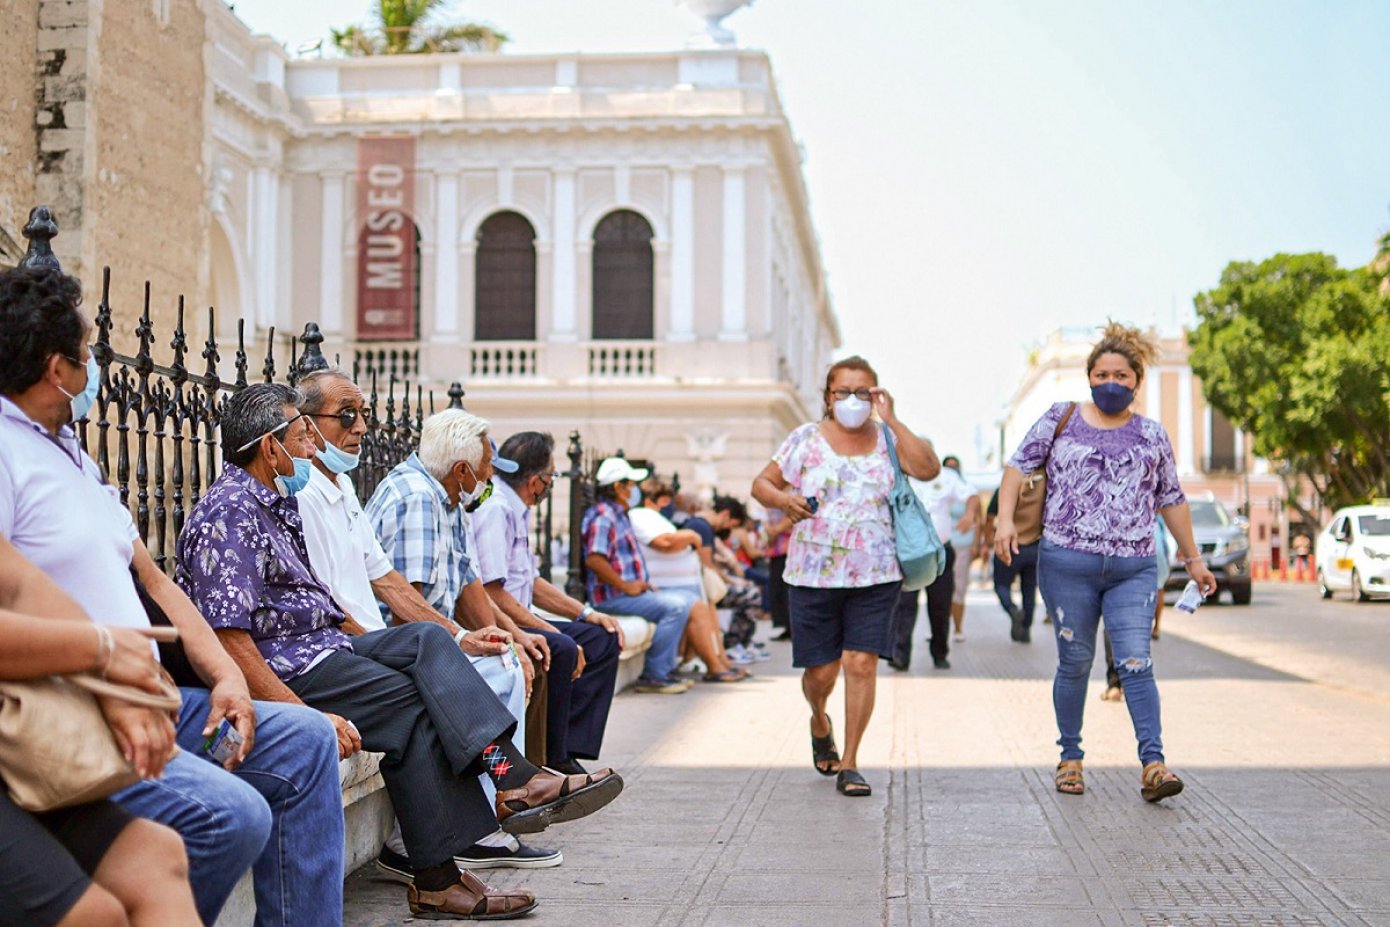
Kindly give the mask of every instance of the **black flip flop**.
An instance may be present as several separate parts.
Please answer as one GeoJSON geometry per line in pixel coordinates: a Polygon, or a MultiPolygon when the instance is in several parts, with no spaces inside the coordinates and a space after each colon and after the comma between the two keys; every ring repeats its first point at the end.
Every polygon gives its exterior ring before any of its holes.
{"type": "Polygon", "coordinates": [[[850,797],[866,797],[872,795],[872,788],[857,770],[849,769],[843,769],[838,773],[836,788],[843,795],[850,797]]]}
{"type": "Polygon", "coordinates": [[[837,775],[839,769],[824,769],[821,764],[839,762],[840,757],[835,743],[832,724],[827,734],[823,737],[811,736],[811,742],[813,754],[813,767],[820,774],[827,777],[837,775]]]}

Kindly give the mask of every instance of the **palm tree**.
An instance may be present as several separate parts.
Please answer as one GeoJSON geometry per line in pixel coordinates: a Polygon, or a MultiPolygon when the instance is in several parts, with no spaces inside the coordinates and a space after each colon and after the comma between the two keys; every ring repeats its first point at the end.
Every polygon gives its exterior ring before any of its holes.
{"type": "Polygon", "coordinates": [[[375,22],[374,29],[354,24],[341,29],[331,28],[333,44],[349,56],[389,54],[415,54],[437,52],[497,52],[510,38],[506,33],[491,26],[479,23],[441,23],[437,17],[449,0],[376,0],[373,11],[375,22]]]}

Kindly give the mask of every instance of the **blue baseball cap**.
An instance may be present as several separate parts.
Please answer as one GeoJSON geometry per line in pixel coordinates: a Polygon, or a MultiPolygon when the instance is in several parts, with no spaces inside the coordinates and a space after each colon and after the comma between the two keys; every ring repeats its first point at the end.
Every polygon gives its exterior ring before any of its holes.
{"type": "Polygon", "coordinates": [[[519,469],[519,464],[512,460],[500,456],[498,452],[498,446],[490,437],[489,442],[491,446],[492,456],[492,464],[496,470],[506,473],[516,473],[519,469]]]}

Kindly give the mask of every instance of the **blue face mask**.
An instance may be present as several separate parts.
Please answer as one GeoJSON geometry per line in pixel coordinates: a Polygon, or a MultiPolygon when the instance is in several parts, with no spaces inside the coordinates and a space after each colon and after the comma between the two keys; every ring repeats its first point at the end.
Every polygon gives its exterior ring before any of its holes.
{"type": "Polygon", "coordinates": [[[59,389],[70,399],[72,418],[74,423],[84,418],[95,403],[100,383],[100,370],[94,356],[90,354],[86,366],[88,376],[84,389],[78,394],[70,394],[59,385],[59,389]]]}
{"type": "Polygon", "coordinates": [[[629,498],[629,508],[636,508],[641,504],[642,498],[642,493],[639,486],[635,485],[630,487],[629,498]]]}
{"type": "Polygon", "coordinates": [[[1112,381],[1099,384],[1091,388],[1092,400],[1099,410],[1108,415],[1116,415],[1122,412],[1130,406],[1134,400],[1134,390],[1112,381]]]}
{"type": "Polygon", "coordinates": [[[277,438],[277,443],[280,447],[293,462],[294,472],[292,476],[284,476],[277,473],[274,480],[277,489],[283,497],[292,497],[306,487],[309,483],[312,470],[312,462],[306,458],[292,457],[277,438]]]}
{"type": "Polygon", "coordinates": [[[360,454],[348,454],[324,438],[325,448],[317,450],[317,456],[329,470],[336,474],[346,473],[356,468],[359,464],[360,454]]]}

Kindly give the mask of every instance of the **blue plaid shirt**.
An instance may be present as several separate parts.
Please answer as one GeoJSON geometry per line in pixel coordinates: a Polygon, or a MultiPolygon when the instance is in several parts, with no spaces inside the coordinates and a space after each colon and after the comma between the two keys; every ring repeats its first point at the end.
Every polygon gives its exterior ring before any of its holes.
{"type": "MultiPolygon", "coordinates": [[[[648,575],[640,544],[625,509],[615,503],[603,500],[587,509],[582,521],[582,531],[585,555],[597,553],[604,556],[623,581],[647,581],[648,575]]],[[[626,594],[620,589],[601,582],[590,569],[587,579],[588,598],[591,603],[598,604],[626,594]]]]}
{"type": "MultiPolygon", "coordinates": [[[[477,577],[469,552],[463,505],[451,505],[445,488],[426,470],[416,454],[412,453],[380,482],[364,510],[394,568],[409,582],[421,584],[421,592],[427,602],[446,618],[452,618],[459,592],[477,577]]],[[[383,619],[389,626],[392,620],[386,605],[381,605],[383,619]]]]}

